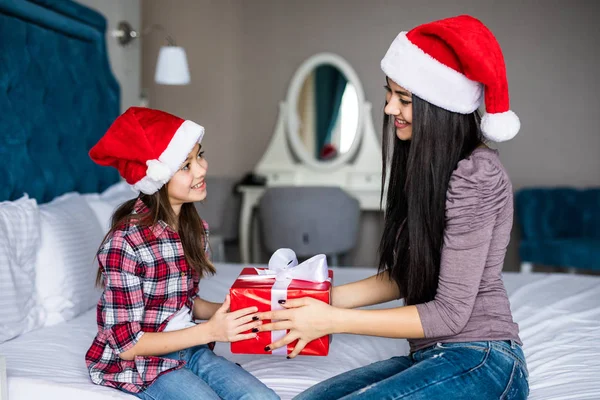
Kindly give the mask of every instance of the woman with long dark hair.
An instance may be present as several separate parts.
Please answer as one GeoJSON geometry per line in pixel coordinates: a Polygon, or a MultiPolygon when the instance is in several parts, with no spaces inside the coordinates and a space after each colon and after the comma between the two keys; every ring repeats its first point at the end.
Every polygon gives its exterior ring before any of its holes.
{"type": "Polygon", "coordinates": [[[527,369],[516,324],[513,320],[501,273],[513,219],[513,198],[511,182],[496,152],[486,145],[488,140],[501,141],[513,138],[521,127],[517,116],[509,110],[508,89],[503,54],[493,34],[478,20],[469,16],[460,16],[422,25],[398,35],[380,64],[385,74],[386,100],[383,133],[383,185],[388,174],[384,230],[379,250],[379,273],[371,278],[333,288],[331,305],[309,298],[288,300],[282,305],[287,309],[260,314],[260,318],[278,320],[260,327],[260,331],[289,329],[286,337],[268,346],[267,351],[298,341],[289,357],[293,359],[310,340],[332,333],[349,333],[409,339],[411,350],[409,356],[398,356],[347,372],[320,383],[297,397],[301,399],[407,398],[414,399],[466,398],[489,399],[522,399],[528,396],[527,369]],[[397,298],[404,298],[405,307],[377,310],[354,310],[358,307],[386,302],[397,298]],[[477,111],[484,98],[487,114],[481,119],[477,111]]]}

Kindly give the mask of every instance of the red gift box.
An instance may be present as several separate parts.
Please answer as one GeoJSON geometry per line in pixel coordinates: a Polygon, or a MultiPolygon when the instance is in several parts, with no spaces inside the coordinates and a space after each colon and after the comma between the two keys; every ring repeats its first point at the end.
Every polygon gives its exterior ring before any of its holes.
{"type": "MultiPolygon", "coordinates": [[[[278,302],[279,299],[292,299],[306,297],[311,297],[330,304],[331,296],[331,283],[334,271],[328,270],[329,280],[322,282],[313,282],[305,280],[295,279],[288,280],[284,285],[289,285],[286,290],[278,286],[273,290],[276,281],[274,277],[263,276],[259,278],[259,271],[263,272],[269,270],[258,268],[244,268],[241,273],[230,289],[231,302],[229,310],[233,311],[253,306],[258,307],[258,312],[284,309],[278,302]],[[253,279],[253,274],[258,279],[253,279]]],[[[272,332],[259,332],[256,338],[231,343],[231,352],[242,354],[278,354],[285,355],[291,353],[295,347],[297,340],[287,345],[287,351],[283,348],[272,351],[266,352],[265,347],[287,334],[287,331],[274,331],[272,332]]],[[[329,350],[330,336],[326,336],[310,341],[299,355],[327,356],[329,350]]],[[[264,320],[264,324],[272,321],[264,320]]],[[[303,268],[301,263],[297,268],[303,268]]]]}

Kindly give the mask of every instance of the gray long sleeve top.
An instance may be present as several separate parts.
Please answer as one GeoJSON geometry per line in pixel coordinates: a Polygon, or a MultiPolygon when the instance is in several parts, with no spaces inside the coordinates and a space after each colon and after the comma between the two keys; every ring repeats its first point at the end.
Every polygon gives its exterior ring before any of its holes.
{"type": "Polygon", "coordinates": [[[432,301],[416,305],[426,338],[409,340],[412,352],[440,342],[488,341],[495,340],[514,340],[520,344],[518,325],[513,322],[508,298],[501,276],[504,259],[509,241],[513,218],[513,194],[511,182],[500,161],[496,150],[483,147],[477,149],[467,158],[460,161],[450,180],[446,200],[446,221],[437,294],[432,301]]]}

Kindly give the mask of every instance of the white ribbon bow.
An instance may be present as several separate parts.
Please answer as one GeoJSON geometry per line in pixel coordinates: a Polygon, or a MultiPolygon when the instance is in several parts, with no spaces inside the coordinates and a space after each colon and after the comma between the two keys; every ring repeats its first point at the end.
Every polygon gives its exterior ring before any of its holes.
{"type": "Polygon", "coordinates": [[[328,273],[328,267],[326,257],[324,254],[317,255],[299,264],[295,252],[288,248],[283,248],[277,250],[271,257],[268,264],[268,269],[263,269],[255,268],[258,275],[241,275],[238,279],[249,280],[255,280],[274,279],[279,282],[295,279],[321,283],[329,280],[328,273]]]}

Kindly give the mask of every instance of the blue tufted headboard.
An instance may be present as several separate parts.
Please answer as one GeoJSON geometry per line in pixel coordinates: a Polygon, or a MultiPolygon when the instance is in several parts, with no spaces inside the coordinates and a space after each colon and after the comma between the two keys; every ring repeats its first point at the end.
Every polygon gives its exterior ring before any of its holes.
{"type": "Polygon", "coordinates": [[[17,199],[25,193],[39,202],[46,202],[65,192],[76,191],[84,193],[101,191],[119,179],[115,169],[97,166],[89,159],[88,151],[99,139],[120,112],[120,89],[110,69],[105,42],[106,21],[103,16],[92,10],[70,0],[0,0],[0,201],[17,199]]]}

